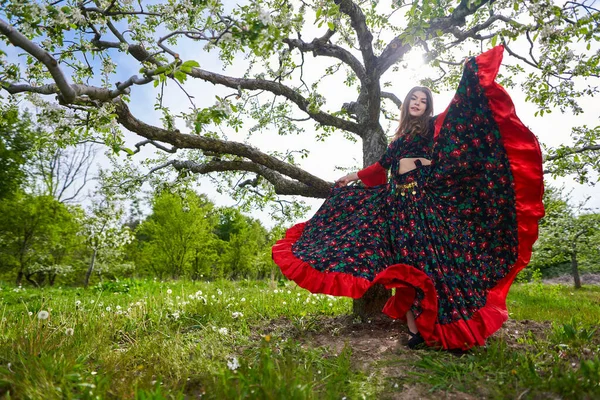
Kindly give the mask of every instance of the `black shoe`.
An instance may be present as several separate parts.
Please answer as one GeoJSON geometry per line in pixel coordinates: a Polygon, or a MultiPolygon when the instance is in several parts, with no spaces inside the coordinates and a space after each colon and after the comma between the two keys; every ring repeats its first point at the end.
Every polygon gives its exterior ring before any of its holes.
{"type": "Polygon", "coordinates": [[[419,332],[415,333],[408,331],[410,338],[407,344],[408,348],[413,349],[414,349],[421,344],[425,342],[424,338],[423,338],[419,332]]]}

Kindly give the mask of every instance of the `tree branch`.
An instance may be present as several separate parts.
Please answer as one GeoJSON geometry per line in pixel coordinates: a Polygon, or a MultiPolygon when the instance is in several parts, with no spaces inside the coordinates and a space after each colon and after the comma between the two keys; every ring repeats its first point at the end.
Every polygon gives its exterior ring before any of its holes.
{"type": "MultiPolygon", "coordinates": [[[[463,0],[451,15],[439,18],[435,18],[429,21],[429,26],[425,32],[427,37],[432,37],[437,36],[437,31],[448,32],[452,32],[458,27],[463,26],[466,22],[466,17],[475,13],[480,8],[491,0],[483,0],[479,3],[474,4],[469,9],[469,1],[463,0]]],[[[399,35],[393,39],[389,43],[378,58],[377,63],[377,76],[383,75],[387,69],[401,59],[406,53],[412,49],[412,45],[404,42],[399,35]]],[[[495,18],[489,24],[485,23],[478,25],[482,30],[493,22],[502,18],[493,16],[489,19],[495,18]]]]}
{"type": "Polygon", "coordinates": [[[366,75],[365,69],[356,57],[346,50],[340,47],[321,40],[323,38],[315,39],[312,42],[308,43],[298,39],[283,39],[283,42],[287,44],[291,48],[296,48],[303,52],[307,52],[312,51],[314,56],[324,56],[336,58],[348,65],[354,72],[360,81],[364,82],[366,75]]]}
{"type": "Polygon", "coordinates": [[[186,161],[172,160],[171,165],[178,170],[187,170],[195,173],[206,174],[213,172],[238,171],[245,171],[255,173],[265,178],[273,185],[276,194],[281,195],[297,195],[324,198],[328,196],[332,186],[328,186],[326,190],[319,191],[312,187],[301,182],[288,179],[281,174],[263,166],[250,161],[212,161],[205,163],[199,163],[192,161],[186,161]]]}
{"type": "Polygon", "coordinates": [[[372,45],[373,37],[366,23],[365,16],[360,7],[351,0],[334,0],[335,4],[339,4],[340,11],[350,17],[352,27],[356,33],[360,51],[361,51],[366,70],[370,71],[374,70],[377,59],[373,51],[372,45]]]}
{"type": "Polygon", "coordinates": [[[51,55],[18,31],[11,25],[2,19],[0,19],[0,33],[6,36],[13,45],[21,48],[33,56],[46,66],[55,81],[60,93],[67,103],[71,103],[77,95],[60,68],[57,61],[51,55]]]}
{"type": "Polygon", "coordinates": [[[396,106],[400,109],[402,105],[402,101],[394,94],[389,92],[381,92],[381,97],[384,98],[391,100],[396,106]]]}
{"type": "Polygon", "coordinates": [[[219,84],[236,90],[240,88],[250,90],[266,90],[276,95],[280,95],[295,103],[298,107],[316,121],[322,124],[335,127],[352,132],[360,136],[363,134],[363,129],[359,124],[333,116],[324,112],[311,109],[309,101],[297,92],[289,87],[277,82],[258,79],[248,79],[231,77],[218,74],[198,68],[193,68],[189,75],[215,84],[219,84]]]}
{"type": "Polygon", "coordinates": [[[301,182],[305,188],[305,192],[296,194],[312,197],[325,197],[331,188],[331,184],[305,171],[298,167],[282,161],[274,157],[264,153],[253,147],[243,143],[221,140],[197,135],[183,134],[176,130],[172,131],[149,125],[137,119],[133,116],[124,102],[116,101],[116,111],[118,120],[124,127],[137,134],[150,140],[168,143],[178,148],[199,149],[219,154],[229,154],[246,158],[256,164],[301,182]]]}
{"type": "Polygon", "coordinates": [[[589,151],[600,151],[600,145],[590,145],[588,146],[561,151],[560,154],[556,154],[549,156],[544,157],[544,162],[552,161],[566,157],[574,154],[578,154],[583,153],[589,151]]]}

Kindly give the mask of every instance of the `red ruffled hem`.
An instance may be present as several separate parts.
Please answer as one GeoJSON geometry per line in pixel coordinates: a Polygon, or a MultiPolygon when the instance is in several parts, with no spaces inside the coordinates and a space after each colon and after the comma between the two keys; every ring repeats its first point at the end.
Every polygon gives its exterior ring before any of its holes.
{"type": "MultiPolygon", "coordinates": [[[[480,83],[484,89],[500,133],[510,164],[515,189],[519,248],[517,260],[507,276],[488,292],[486,305],[472,315],[470,319],[442,325],[437,323],[437,295],[432,281],[425,273],[409,265],[399,264],[390,266],[376,276],[373,281],[342,273],[317,271],[309,264],[295,257],[292,252],[292,246],[301,236],[305,223],[297,224],[288,230],[285,238],[273,245],[273,258],[285,276],[311,292],[359,298],[373,285],[379,283],[389,289],[396,288],[396,295],[389,299],[382,311],[391,317],[403,319],[414,301],[414,288],[422,289],[425,295],[420,304],[422,312],[416,322],[420,332],[428,345],[442,347],[446,349],[467,349],[477,345],[484,345],[486,338],[498,330],[508,318],[506,299],[510,286],[518,272],[526,266],[531,256],[532,247],[538,236],[538,220],[545,214],[542,202],[543,186],[542,157],[538,141],[531,131],[525,127],[516,115],[512,101],[506,91],[494,81],[502,59],[503,47],[498,46],[476,58],[480,83]]],[[[438,135],[446,115],[447,109],[436,120],[434,136],[438,135]]]]}

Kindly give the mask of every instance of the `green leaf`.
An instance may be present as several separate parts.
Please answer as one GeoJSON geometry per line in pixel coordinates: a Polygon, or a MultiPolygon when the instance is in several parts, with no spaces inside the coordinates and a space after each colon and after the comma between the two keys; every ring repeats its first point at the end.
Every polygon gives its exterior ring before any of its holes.
{"type": "Polygon", "coordinates": [[[327,25],[328,23],[328,27],[331,31],[335,31],[335,24],[332,22],[328,22],[327,25]]]}
{"type": "Polygon", "coordinates": [[[322,8],[318,8],[316,12],[316,17],[315,21],[317,21],[320,17],[322,13],[322,8]]]}
{"type": "Polygon", "coordinates": [[[189,61],[185,61],[181,66],[182,68],[184,67],[188,68],[199,67],[200,65],[197,61],[193,60],[187,60],[189,61]]]}
{"type": "Polygon", "coordinates": [[[492,47],[495,47],[497,42],[498,38],[499,35],[497,34],[491,39],[491,43],[492,47]]]}
{"type": "Polygon", "coordinates": [[[128,155],[133,155],[134,153],[134,151],[132,149],[124,147],[121,147],[121,149],[125,151],[128,155]]]}

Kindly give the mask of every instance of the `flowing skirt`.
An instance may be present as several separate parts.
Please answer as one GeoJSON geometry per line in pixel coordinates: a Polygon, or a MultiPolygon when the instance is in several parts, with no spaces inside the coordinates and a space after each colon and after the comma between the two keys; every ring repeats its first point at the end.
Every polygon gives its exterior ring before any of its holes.
{"type": "Polygon", "coordinates": [[[392,173],[390,184],[370,188],[356,187],[336,188],[311,220],[292,227],[273,248],[273,258],[286,276],[310,291],[359,298],[375,283],[397,289],[382,311],[394,318],[403,318],[408,310],[413,310],[419,330],[429,346],[466,349],[485,343],[485,339],[497,330],[508,317],[506,298],[510,286],[516,275],[529,261],[532,246],[537,238],[538,221],[544,214],[542,202],[543,184],[541,152],[536,137],[518,120],[510,97],[494,80],[500,64],[503,48],[499,46],[467,62],[459,87],[450,105],[436,120],[432,163],[402,175],[392,173]]]}

